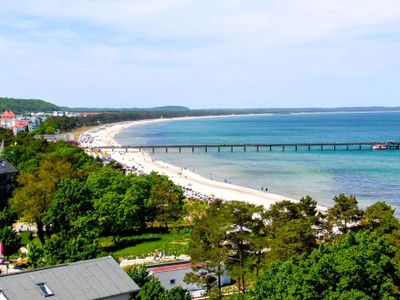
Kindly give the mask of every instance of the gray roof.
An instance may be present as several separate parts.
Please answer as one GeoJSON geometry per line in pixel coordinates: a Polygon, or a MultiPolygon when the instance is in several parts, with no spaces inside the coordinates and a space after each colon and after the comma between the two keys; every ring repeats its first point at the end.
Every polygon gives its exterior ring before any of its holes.
{"type": "Polygon", "coordinates": [[[139,290],[137,284],[123,271],[112,257],[104,257],[95,259],[72,263],[46,268],[0,276],[0,289],[9,300],[20,299],[27,299],[32,300],[45,298],[43,293],[37,285],[44,282],[54,295],[49,298],[53,299],[101,299],[113,296],[128,294],[139,290]]]}
{"type": "Polygon", "coordinates": [[[16,173],[18,172],[16,168],[10,163],[6,160],[0,157],[0,174],[11,173],[16,173]]]}

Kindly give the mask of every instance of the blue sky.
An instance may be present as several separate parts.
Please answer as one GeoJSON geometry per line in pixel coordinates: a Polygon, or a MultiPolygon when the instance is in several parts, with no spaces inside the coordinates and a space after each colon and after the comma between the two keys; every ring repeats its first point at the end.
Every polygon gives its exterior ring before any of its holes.
{"type": "Polygon", "coordinates": [[[0,96],[44,99],[61,105],[95,107],[146,107],[166,105],[183,105],[195,108],[218,107],[276,107],[395,106],[400,106],[400,0],[155,0],[37,1],[33,0],[13,1],[0,0],[0,96]]]}

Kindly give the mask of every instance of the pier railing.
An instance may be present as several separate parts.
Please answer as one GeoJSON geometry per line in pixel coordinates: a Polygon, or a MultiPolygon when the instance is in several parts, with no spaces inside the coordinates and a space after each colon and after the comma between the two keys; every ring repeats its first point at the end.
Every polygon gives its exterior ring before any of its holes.
{"type": "Polygon", "coordinates": [[[123,150],[127,151],[130,149],[135,149],[140,151],[145,150],[149,150],[153,152],[160,150],[167,152],[171,149],[174,149],[180,152],[184,149],[189,149],[193,153],[197,149],[206,152],[210,149],[215,149],[219,152],[224,149],[232,152],[236,150],[241,150],[245,152],[250,149],[257,152],[279,150],[283,151],[288,150],[300,151],[301,150],[310,151],[321,150],[319,151],[329,150],[333,151],[340,150],[370,150],[377,149],[377,145],[379,150],[400,150],[400,142],[388,142],[384,143],[380,142],[340,142],[336,143],[283,143],[265,144],[261,143],[253,144],[189,144],[163,145],[121,145],[111,146],[89,147],[85,147],[88,148],[107,149],[114,150],[123,150]]]}

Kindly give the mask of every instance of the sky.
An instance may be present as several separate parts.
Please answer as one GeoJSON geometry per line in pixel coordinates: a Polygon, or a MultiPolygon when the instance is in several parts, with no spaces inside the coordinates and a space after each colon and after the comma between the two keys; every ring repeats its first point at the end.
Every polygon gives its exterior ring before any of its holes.
{"type": "Polygon", "coordinates": [[[20,98],[37,98],[70,107],[150,107],[168,105],[181,105],[193,108],[265,107],[400,106],[400,0],[129,0],[77,0],[73,1],[31,0],[12,1],[0,0],[0,96],[20,98]]]}

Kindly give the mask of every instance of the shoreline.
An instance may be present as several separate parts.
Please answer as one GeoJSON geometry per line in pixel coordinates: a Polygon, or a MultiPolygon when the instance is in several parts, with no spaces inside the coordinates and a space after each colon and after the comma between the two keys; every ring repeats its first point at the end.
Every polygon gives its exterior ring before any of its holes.
{"type": "MultiPolygon", "coordinates": [[[[136,149],[127,152],[123,151],[108,151],[105,149],[102,154],[96,152],[91,154],[110,158],[126,166],[130,169],[140,173],[148,174],[153,171],[167,176],[176,184],[181,186],[191,195],[202,198],[210,199],[217,198],[226,201],[231,201],[235,200],[242,201],[257,205],[261,205],[268,209],[270,205],[280,201],[286,200],[298,202],[299,200],[268,192],[257,190],[243,186],[212,180],[204,177],[192,171],[185,168],[181,168],[162,161],[153,159],[145,152],[140,152],[136,149]]],[[[95,148],[101,146],[116,146],[120,145],[115,139],[116,135],[128,128],[152,123],[178,121],[194,119],[234,117],[241,116],[253,116],[250,114],[244,115],[228,115],[216,116],[184,117],[130,121],[113,123],[97,127],[88,131],[81,136],[85,136],[87,141],[82,140],[80,146],[95,148]]],[[[326,207],[318,205],[317,210],[322,211],[326,211],[326,207]]]]}

